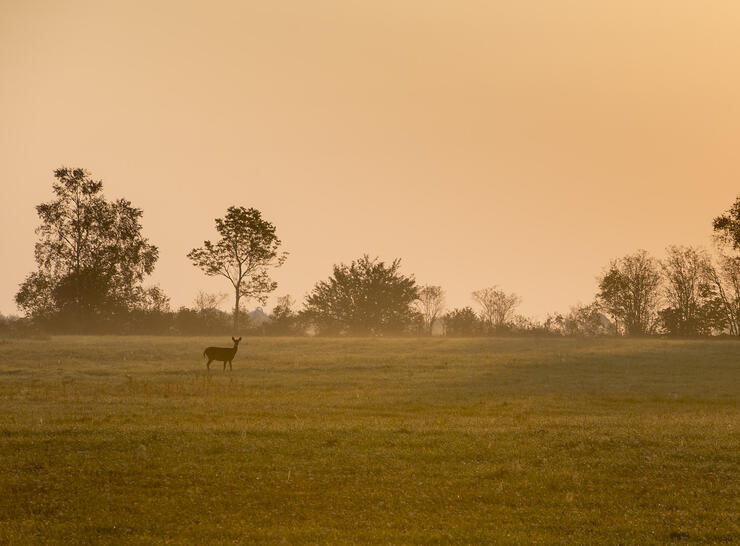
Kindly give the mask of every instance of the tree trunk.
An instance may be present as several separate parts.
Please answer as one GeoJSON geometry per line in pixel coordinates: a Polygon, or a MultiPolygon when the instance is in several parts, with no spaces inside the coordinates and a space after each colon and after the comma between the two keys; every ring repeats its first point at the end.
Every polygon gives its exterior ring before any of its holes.
{"type": "Polygon", "coordinates": [[[239,290],[240,289],[236,288],[235,297],[235,301],[234,318],[233,322],[234,334],[237,335],[239,334],[239,317],[240,311],[239,313],[240,303],[240,295],[239,290]]]}

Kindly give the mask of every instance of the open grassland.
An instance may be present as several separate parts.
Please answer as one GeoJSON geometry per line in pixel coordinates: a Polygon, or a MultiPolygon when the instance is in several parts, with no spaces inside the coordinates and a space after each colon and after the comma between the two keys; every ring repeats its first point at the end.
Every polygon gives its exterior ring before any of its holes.
{"type": "Polygon", "coordinates": [[[610,543],[641,544],[675,542],[740,543],[740,410],[740,341],[712,341],[525,339],[294,339],[244,338],[231,372],[222,372],[220,362],[207,374],[201,354],[205,345],[225,344],[225,338],[57,337],[47,340],[8,340],[0,342],[0,542],[13,543],[337,543],[610,543]]]}

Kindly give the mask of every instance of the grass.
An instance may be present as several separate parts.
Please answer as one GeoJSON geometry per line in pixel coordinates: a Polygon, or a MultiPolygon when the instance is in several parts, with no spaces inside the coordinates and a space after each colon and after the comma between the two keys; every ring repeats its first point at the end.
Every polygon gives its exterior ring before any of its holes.
{"type": "Polygon", "coordinates": [[[208,338],[107,337],[55,337],[48,340],[5,340],[0,346],[0,543],[480,543],[740,543],[740,411],[740,342],[601,339],[318,339],[244,338],[230,373],[217,367],[206,374],[202,348],[228,341],[208,338]]]}

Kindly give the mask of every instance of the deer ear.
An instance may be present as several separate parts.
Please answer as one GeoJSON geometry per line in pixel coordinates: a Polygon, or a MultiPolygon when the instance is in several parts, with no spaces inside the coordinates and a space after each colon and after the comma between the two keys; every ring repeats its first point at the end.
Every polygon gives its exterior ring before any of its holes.
{"type": "Polygon", "coordinates": [[[241,341],[242,337],[240,336],[237,341],[241,341]]]}
{"type": "Polygon", "coordinates": [[[232,341],[236,341],[236,339],[232,336],[231,340],[232,338],[232,341]]]}

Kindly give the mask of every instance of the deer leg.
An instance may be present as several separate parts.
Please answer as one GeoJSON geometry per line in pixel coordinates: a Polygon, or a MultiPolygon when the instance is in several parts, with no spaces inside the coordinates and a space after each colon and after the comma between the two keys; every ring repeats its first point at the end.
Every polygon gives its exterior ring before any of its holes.
{"type": "Polygon", "coordinates": [[[225,359],[223,362],[223,371],[227,370],[226,369],[227,362],[225,359]]]}
{"type": "Polygon", "coordinates": [[[229,367],[230,371],[233,371],[232,362],[230,359],[229,363],[229,367]]]}
{"type": "Polygon", "coordinates": [[[207,369],[210,370],[210,365],[212,361],[212,359],[209,359],[207,363],[207,369]]]}

